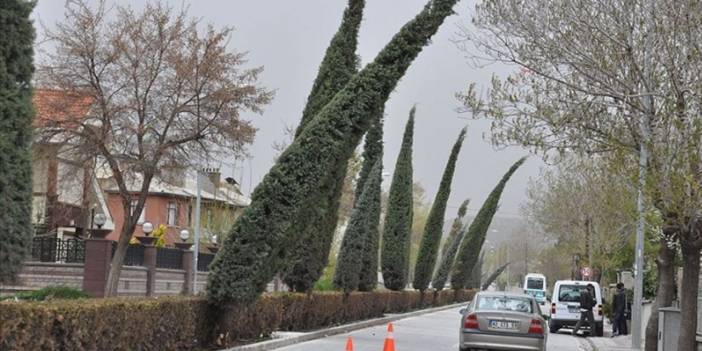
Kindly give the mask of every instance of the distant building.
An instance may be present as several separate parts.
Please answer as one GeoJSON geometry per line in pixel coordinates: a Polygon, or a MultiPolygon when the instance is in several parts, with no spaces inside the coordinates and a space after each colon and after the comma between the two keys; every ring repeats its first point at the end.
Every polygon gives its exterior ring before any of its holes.
{"type": "MultiPolygon", "coordinates": [[[[33,207],[32,218],[37,235],[57,236],[61,237],[66,236],[82,235],[86,229],[90,227],[92,218],[95,213],[107,213],[106,203],[93,172],[94,160],[82,160],[71,149],[71,143],[63,138],[58,123],[65,129],[67,120],[84,118],[89,112],[91,104],[90,98],[76,94],[56,90],[36,89],[34,96],[35,119],[34,124],[36,138],[32,146],[33,167],[33,207]]],[[[108,215],[108,220],[104,227],[111,230],[114,226],[108,215]]]]}
{"type": "MultiPolygon", "coordinates": [[[[135,236],[143,236],[142,225],[145,221],[153,224],[155,229],[162,224],[166,226],[166,245],[179,241],[179,234],[182,229],[188,229],[192,234],[193,230],[197,189],[197,180],[194,171],[173,168],[162,172],[162,176],[153,178],[145,204],[134,233],[135,236]]],[[[211,242],[216,234],[220,239],[222,234],[230,228],[234,221],[246,206],[250,204],[250,199],[242,194],[234,182],[222,181],[218,170],[212,169],[201,177],[202,184],[201,195],[202,202],[201,215],[202,241],[211,242]]],[[[115,230],[109,235],[107,239],[117,240],[123,225],[125,217],[120,196],[115,183],[109,176],[100,180],[103,189],[106,194],[109,211],[115,223],[115,230]]],[[[135,179],[130,187],[134,197],[134,207],[139,191],[140,179],[135,179]]]]}
{"type": "MultiPolygon", "coordinates": [[[[38,235],[51,236],[82,236],[92,225],[95,214],[102,213],[108,218],[103,228],[113,230],[108,239],[117,240],[125,218],[120,196],[110,171],[96,166],[96,159],[84,159],[80,153],[73,151],[71,141],[62,136],[66,128],[79,128],[89,114],[92,103],[91,99],[83,95],[57,90],[37,89],[34,96],[36,140],[33,144],[33,221],[38,235]]],[[[147,220],[157,228],[161,224],[166,225],[166,245],[179,240],[179,232],[183,229],[192,230],[197,184],[194,171],[176,165],[163,168],[152,181],[145,206],[134,234],[138,236],[144,235],[140,225],[147,220]]],[[[209,242],[229,229],[244,207],[249,205],[250,199],[241,193],[235,181],[230,178],[222,180],[218,169],[208,169],[202,179],[202,201],[201,218],[202,238],[204,242],[209,242]]],[[[139,175],[135,175],[128,186],[136,202],[141,186],[139,175]]]]}

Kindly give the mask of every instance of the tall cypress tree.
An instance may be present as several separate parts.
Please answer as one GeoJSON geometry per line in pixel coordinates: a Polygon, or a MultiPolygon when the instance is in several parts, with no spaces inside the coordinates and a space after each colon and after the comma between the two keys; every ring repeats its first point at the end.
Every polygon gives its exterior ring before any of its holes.
{"type": "Polygon", "coordinates": [[[381,258],[382,273],[385,287],[391,290],[403,290],[407,284],[409,269],[410,244],[413,210],[412,150],[414,122],[416,109],[414,106],[410,111],[409,117],[405,129],[401,148],[396,163],[393,177],[389,192],[387,209],[383,231],[383,238],[381,258]]]}
{"type": "Polygon", "coordinates": [[[372,111],[380,104],[386,100],[413,61],[436,32],[446,17],[453,13],[452,9],[458,0],[430,0],[421,12],[401,29],[370,64],[353,77],[309,123],[302,132],[283,153],[253,193],[251,203],[244,211],[224,239],[222,247],[211,264],[207,287],[208,297],[211,302],[248,303],[256,299],[277,272],[290,263],[290,249],[300,238],[299,233],[289,233],[290,224],[310,202],[306,201],[317,194],[327,175],[342,160],[348,159],[369,127],[372,111]]]}
{"type": "Polygon", "coordinates": [[[463,128],[460,133],[451,151],[447,164],[445,168],[439,188],[425,225],[424,232],[420,245],[417,261],[415,266],[413,287],[418,290],[423,291],[427,289],[432,277],[435,267],[436,261],[441,239],[446,208],[450,194],[453,177],[458,156],[466,134],[466,128],[463,128]]]}
{"type": "Polygon", "coordinates": [[[32,193],[31,162],[31,125],[33,117],[32,100],[33,51],[34,29],[29,17],[36,2],[20,0],[7,0],[0,2],[0,65],[0,210],[0,283],[9,283],[14,282],[29,251],[32,235],[31,212],[32,193]]]}
{"type": "Polygon", "coordinates": [[[378,260],[380,235],[379,230],[381,206],[381,195],[383,144],[383,116],[384,108],[380,107],[375,114],[371,127],[366,135],[363,156],[363,162],[356,190],[357,194],[356,198],[360,200],[359,188],[367,183],[370,176],[373,165],[379,163],[380,172],[373,175],[378,177],[377,183],[373,198],[369,208],[367,209],[369,218],[369,226],[367,231],[358,288],[362,291],[372,291],[377,287],[378,275],[378,260]]]}
{"type": "Polygon", "coordinates": [[[459,208],[457,217],[455,218],[448,238],[447,239],[443,249],[440,263],[431,285],[437,290],[442,290],[444,287],[446,282],[455,257],[466,229],[463,225],[463,218],[465,217],[470,200],[468,199],[463,202],[459,208]]]}
{"type": "Polygon", "coordinates": [[[472,270],[477,261],[486,237],[487,232],[494,216],[498,208],[500,198],[506,184],[519,167],[525,162],[526,158],[521,158],[510,168],[487,198],[470,226],[466,235],[466,240],[463,240],[453,266],[453,271],[451,277],[451,285],[453,289],[460,289],[465,288],[471,277],[472,270]]]}
{"type": "Polygon", "coordinates": [[[352,212],[347,229],[344,235],[339,255],[333,282],[335,287],[346,292],[351,292],[358,288],[362,270],[364,254],[368,246],[368,237],[367,233],[371,230],[371,225],[376,222],[370,217],[375,213],[375,206],[376,198],[380,198],[380,183],[382,176],[381,172],[382,168],[382,161],[378,160],[371,170],[365,183],[364,188],[352,212]]]}
{"type": "MultiPolygon", "coordinates": [[[[328,257],[338,219],[338,212],[343,184],[347,171],[347,160],[340,159],[319,188],[318,194],[308,200],[309,204],[302,209],[300,215],[293,220],[288,235],[299,235],[300,239],[295,245],[292,254],[291,263],[284,269],[283,280],[293,291],[310,291],[321,275],[328,261],[328,257]]],[[[297,139],[313,118],[351,78],[357,71],[358,62],[356,54],[357,39],[364,8],[365,0],[349,0],[340,27],[330,43],[321,64],[295,135],[297,139]]]]}

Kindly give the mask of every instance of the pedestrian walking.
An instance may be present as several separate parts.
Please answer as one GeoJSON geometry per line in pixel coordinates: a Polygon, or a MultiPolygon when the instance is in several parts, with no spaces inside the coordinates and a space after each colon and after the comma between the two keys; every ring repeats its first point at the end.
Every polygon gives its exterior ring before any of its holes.
{"type": "Polygon", "coordinates": [[[626,308],[627,304],[626,293],[623,283],[620,282],[616,284],[617,290],[614,296],[612,310],[614,315],[613,332],[612,337],[619,335],[627,335],[626,314],[626,308]]]}
{"type": "Polygon", "coordinates": [[[596,324],[594,319],[593,308],[596,304],[594,297],[594,287],[592,284],[588,284],[586,289],[580,290],[580,318],[573,330],[573,335],[577,335],[584,322],[588,322],[587,323],[590,329],[590,335],[595,335],[595,328],[596,324]]]}

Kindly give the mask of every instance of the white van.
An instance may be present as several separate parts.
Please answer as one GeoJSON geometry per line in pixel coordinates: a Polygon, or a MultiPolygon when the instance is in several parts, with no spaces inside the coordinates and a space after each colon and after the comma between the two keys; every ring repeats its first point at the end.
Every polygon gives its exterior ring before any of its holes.
{"type": "Polygon", "coordinates": [[[523,288],[523,293],[533,296],[540,305],[545,305],[548,297],[547,282],[546,277],[542,274],[534,273],[530,273],[525,276],[523,288]]]}
{"type": "Polygon", "coordinates": [[[551,333],[555,333],[561,328],[566,327],[573,328],[580,318],[580,291],[587,289],[588,284],[594,285],[594,296],[596,300],[596,305],[593,310],[596,326],[593,334],[591,329],[591,335],[599,336],[603,336],[603,297],[601,289],[597,282],[585,281],[569,281],[557,281],[554,285],[551,308],[551,317],[549,321],[549,328],[551,333]]]}

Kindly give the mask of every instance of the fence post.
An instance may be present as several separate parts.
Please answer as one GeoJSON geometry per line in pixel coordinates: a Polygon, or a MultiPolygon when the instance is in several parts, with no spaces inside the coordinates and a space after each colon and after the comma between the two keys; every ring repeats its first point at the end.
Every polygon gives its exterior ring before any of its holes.
{"type": "Polygon", "coordinates": [[[107,280],[112,254],[112,241],[99,238],[92,238],[85,240],[84,273],[83,280],[83,291],[95,297],[104,297],[107,280]]]}
{"type": "Polygon", "coordinates": [[[157,253],[157,249],[155,245],[144,244],[144,265],[147,269],[146,294],[146,296],[153,296],[154,294],[155,283],[156,273],[157,253]]]}
{"type": "Polygon", "coordinates": [[[194,291],[192,288],[193,278],[193,274],[196,274],[196,270],[193,266],[193,251],[185,249],[182,256],[182,266],[185,273],[182,294],[189,294],[192,292],[194,295],[194,291]]]}

